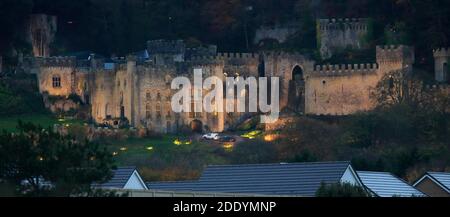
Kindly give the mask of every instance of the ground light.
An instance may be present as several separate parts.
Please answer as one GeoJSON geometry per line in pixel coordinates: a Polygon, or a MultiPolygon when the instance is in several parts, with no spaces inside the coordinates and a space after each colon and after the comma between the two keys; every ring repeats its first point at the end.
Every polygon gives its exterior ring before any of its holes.
{"type": "Polygon", "coordinates": [[[189,140],[184,141],[179,139],[175,139],[173,143],[178,146],[181,145],[189,145],[193,143],[191,142],[193,141],[189,140]]]}
{"type": "Polygon", "coordinates": [[[149,151],[152,151],[153,149],[153,147],[151,146],[149,146],[145,148],[149,151]]]}
{"type": "Polygon", "coordinates": [[[253,139],[260,135],[263,132],[259,130],[255,130],[253,131],[252,131],[242,134],[241,137],[251,139],[253,139]]]}
{"type": "Polygon", "coordinates": [[[234,144],[232,143],[227,143],[229,142],[223,144],[223,149],[224,147],[225,151],[230,152],[233,150],[234,144]]]}
{"type": "Polygon", "coordinates": [[[176,145],[182,145],[182,143],[179,139],[175,139],[173,143],[176,145]]]}
{"type": "Polygon", "coordinates": [[[268,142],[271,142],[277,139],[278,137],[278,135],[274,134],[268,134],[264,136],[264,140],[268,142]]]}
{"type": "Polygon", "coordinates": [[[122,147],[121,146],[120,151],[126,151],[128,149],[126,147],[122,147]]]}

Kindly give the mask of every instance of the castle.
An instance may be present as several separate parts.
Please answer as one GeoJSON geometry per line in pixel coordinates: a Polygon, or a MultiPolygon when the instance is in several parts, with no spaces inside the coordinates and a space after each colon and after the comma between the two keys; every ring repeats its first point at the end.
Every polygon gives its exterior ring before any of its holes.
{"type": "MultiPolygon", "coordinates": [[[[171,96],[176,92],[170,88],[171,80],[178,76],[185,76],[192,79],[194,69],[202,69],[203,77],[216,76],[223,79],[231,76],[280,77],[280,110],[289,109],[301,114],[341,116],[372,109],[375,105],[370,95],[384,74],[394,70],[411,69],[414,62],[414,48],[407,46],[376,46],[376,57],[374,62],[358,64],[318,65],[311,59],[299,53],[267,52],[257,53],[217,53],[217,47],[212,45],[188,49],[183,41],[152,40],[148,42],[144,51],[120,58],[100,58],[93,54],[82,58],[73,56],[53,57],[46,55],[47,47],[33,44],[37,54],[44,54],[29,60],[30,70],[37,74],[40,92],[46,95],[67,97],[72,94],[78,95],[80,99],[90,107],[90,115],[95,122],[116,126],[126,122],[132,126],[155,132],[177,132],[184,128],[220,132],[232,127],[250,115],[248,112],[240,113],[215,112],[211,113],[173,113],[170,104],[171,96]]],[[[359,23],[363,20],[339,20],[340,24],[336,24],[337,20],[319,20],[320,41],[323,45],[324,52],[328,53],[343,46],[349,46],[357,49],[365,46],[357,38],[365,37],[368,29],[359,23]],[[341,38],[333,43],[334,37],[341,38]]],[[[436,66],[436,80],[443,82],[448,81],[449,75],[447,64],[450,56],[450,51],[445,49],[435,50],[436,66]]]]}

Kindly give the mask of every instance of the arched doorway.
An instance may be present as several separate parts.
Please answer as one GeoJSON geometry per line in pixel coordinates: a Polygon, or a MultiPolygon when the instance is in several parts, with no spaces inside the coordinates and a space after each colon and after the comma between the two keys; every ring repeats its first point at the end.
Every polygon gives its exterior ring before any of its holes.
{"type": "Polygon", "coordinates": [[[305,109],[305,85],[304,72],[302,68],[298,65],[297,65],[292,69],[291,76],[291,80],[289,83],[288,104],[288,108],[293,111],[297,113],[303,114],[305,109]]]}
{"type": "Polygon", "coordinates": [[[202,133],[203,129],[203,125],[201,121],[196,119],[192,121],[191,121],[190,125],[192,132],[198,133],[202,133]]]}
{"type": "Polygon", "coordinates": [[[304,81],[304,76],[303,69],[298,65],[297,65],[293,68],[292,73],[292,80],[295,81],[304,81]]]}

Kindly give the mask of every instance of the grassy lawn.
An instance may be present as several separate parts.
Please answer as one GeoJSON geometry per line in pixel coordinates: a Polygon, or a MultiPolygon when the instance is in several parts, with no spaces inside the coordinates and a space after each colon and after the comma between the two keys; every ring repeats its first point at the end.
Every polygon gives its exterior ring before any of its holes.
{"type": "MultiPolygon", "coordinates": [[[[106,140],[104,141],[116,160],[117,166],[138,166],[144,179],[149,181],[156,180],[195,179],[203,170],[205,166],[213,164],[223,164],[228,162],[226,154],[222,148],[207,142],[203,142],[193,141],[189,144],[176,145],[174,142],[178,137],[174,135],[166,135],[156,138],[130,138],[122,140],[106,140]]],[[[181,137],[181,141],[188,141],[188,139],[181,137]]]]}
{"type": "Polygon", "coordinates": [[[23,115],[19,115],[4,117],[0,117],[0,130],[6,130],[10,132],[12,132],[16,131],[16,127],[18,122],[18,120],[20,120],[24,122],[30,122],[36,125],[39,125],[45,128],[50,127],[57,123],[62,124],[81,124],[82,122],[78,120],[60,119],[59,119],[54,116],[50,114],[27,114],[23,115]]]}

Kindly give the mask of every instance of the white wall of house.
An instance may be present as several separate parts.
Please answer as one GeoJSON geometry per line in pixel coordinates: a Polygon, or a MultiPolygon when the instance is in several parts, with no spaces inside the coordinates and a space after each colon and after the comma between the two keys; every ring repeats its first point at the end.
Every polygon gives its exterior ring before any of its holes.
{"type": "Polygon", "coordinates": [[[345,183],[346,182],[354,185],[361,186],[362,186],[362,184],[359,179],[355,172],[351,166],[349,166],[346,170],[341,178],[341,183],[345,183]]]}
{"type": "Polygon", "coordinates": [[[123,189],[134,190],[146,190],[147,188],[145,184],[137,172],[138,171],[134,171],[125,185],[123,189]]]}

